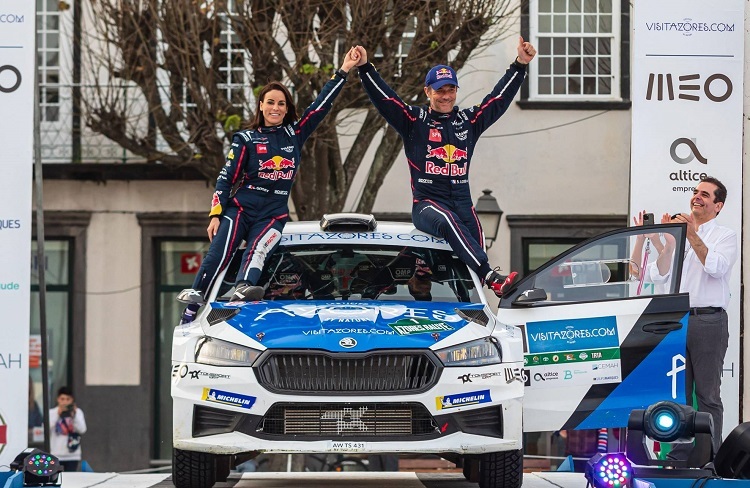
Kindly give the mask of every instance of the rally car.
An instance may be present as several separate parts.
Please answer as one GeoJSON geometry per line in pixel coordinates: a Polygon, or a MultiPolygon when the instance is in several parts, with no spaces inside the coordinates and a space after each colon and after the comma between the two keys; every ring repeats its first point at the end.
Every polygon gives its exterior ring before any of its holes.
{"type": "MultiPolygon", "coordinates": [[[[324,217],[321,222],[287,223],[280,246],[270,259],[259,281],[267,291],[262,302],[230,302],[240,252],[193,322],[175,329],[172,352],[172,394],[174,407],[173,480],[177,487],[208,487],[226,478],[234,463],[258,453],[434,453],[463,466],[464,475],[484,488],[521,486],[523,422],[528,430],[625,426],[631,408],[642,408],[657,399],[683,400],[675,362],[684,355],[687,296],[678,294],[680,260],[675,259],[673,278],[659,289],[641,281],[630,252],[635,233],[653,232],[653,228],[624,229],[578,245],[521,280],[515,290],[501,300],[498,315],[492,313],[477,276],[455,257],[446,241],[418,231],[411,224],[377,222],[370,215],[344,214],[324,217]],[[653,381],[635,386],[647,374],[653,381]]],[[[684,225],[658,227],[683,242],[684,225]]]]}

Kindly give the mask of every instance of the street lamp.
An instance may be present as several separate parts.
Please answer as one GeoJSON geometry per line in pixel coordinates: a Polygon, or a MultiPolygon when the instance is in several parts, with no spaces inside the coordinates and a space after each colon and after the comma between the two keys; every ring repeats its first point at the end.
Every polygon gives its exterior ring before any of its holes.
{"type": "Polygon", "coordinates": [[[492,190],[485,189],[482,196],[479,197],[475,206],[475,210],[485,234],[486,244],[486,248],[489,249],[497,238],[500,222],[503,212],[500,208],[495,197],[492,196],[492,190]]]}

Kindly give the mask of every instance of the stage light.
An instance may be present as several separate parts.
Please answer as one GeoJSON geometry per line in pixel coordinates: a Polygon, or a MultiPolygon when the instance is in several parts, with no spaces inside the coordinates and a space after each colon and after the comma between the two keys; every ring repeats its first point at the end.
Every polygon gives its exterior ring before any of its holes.
{"type": "Polygon", "coordinates": [[[662,401],[648,407],[645,412],[644,417],[644,431],[647,436],[656,441],[669,443],[677,441],[690,441],[695,433],[691,431],[691,424],[694,420],[695,411],[689,406],[666,401],[662,401]]]}
{"type": "Polygon", "coordinates": [[[734,428],[720,446],[714,460],[714,466],[718,475],[724,478],[737,479],[750,479],[750,422],[745,422],[734,428]]]}
{"type": "Polygon", "coordinates": [[[24,472],[24,486],[35,486],[58,485],[59,474],[62,470],[59,460],[54,456],[34,448],[29,448],[19,453],[10,466],[12,470],[24,472]]]}
{"type": "Polygon", "coordinates": [[[667,466],[677,468],[700,468],[713,459],[711,439],[713,428],[713,421],[711,415],[706,412],[697,412],[690,406],[668,401],[662,401],[652,405],[645,409],[632,410],[628,423],[627,446],[626,450],[628,459],[635,464],[641,466],[667,466]],[[688,460],[659,460],[652,455],[646,445],[646,438],[665,443],[685,443],[692,442],[695,437],[696,446],[692,450],[688,460]]]}
{"type": "Polygon", "coordinates": [[[598,453],[588,461],[585,470],[585,478],[593,488],[629,488],[632,484],[632,467],[624,453],[598,453]]]}

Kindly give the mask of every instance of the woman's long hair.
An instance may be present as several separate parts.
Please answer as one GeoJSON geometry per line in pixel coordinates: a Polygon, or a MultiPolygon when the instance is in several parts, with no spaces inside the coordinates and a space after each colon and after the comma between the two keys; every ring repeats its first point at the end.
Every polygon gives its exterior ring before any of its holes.
{"type": "Polygon", "coordinates": [[[286,100],[287,112],[283,120],[282,125],[290,124],[297,120],[298,116],[297,115],[296,107],[291,94],[287,88],[281,82],[273,81],[265,85],[258,94],[256,104],[255,113],[251,122],[249,123],[248,128],[253,130],[266,125],[260,106],[267,93],[273,90],[281,91],[284,95],[286,100]]]}

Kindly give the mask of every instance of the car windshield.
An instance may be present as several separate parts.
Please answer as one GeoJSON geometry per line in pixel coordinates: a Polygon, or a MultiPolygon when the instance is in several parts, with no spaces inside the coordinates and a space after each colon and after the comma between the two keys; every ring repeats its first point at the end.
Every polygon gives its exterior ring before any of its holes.
{"type": "MultiPolygon", "coordinates": [[[[410,247],[390,247],[347,244],[318,244],[306,246],[280,246],[269,259],[258,284],[266,288],[265,300],[388,300],[411,301],[463,302],[480,303],[480,298],[468,269],[451,251],[410,247]]],[[[230,299],[243,252],[238,250],[225,276],[218,300],[223,302],[230,299]]]]}

